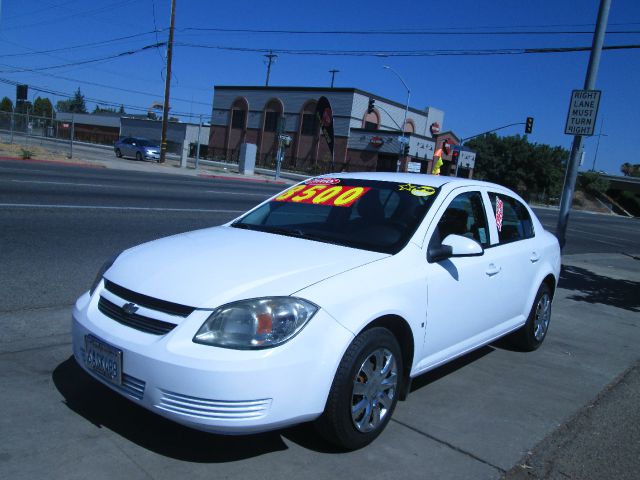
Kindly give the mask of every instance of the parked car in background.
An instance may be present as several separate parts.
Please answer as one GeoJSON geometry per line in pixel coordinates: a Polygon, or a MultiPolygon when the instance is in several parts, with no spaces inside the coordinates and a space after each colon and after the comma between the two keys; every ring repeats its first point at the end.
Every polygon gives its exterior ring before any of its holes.
{"type": "Polygon", "coordinates": [[[160,157],[160,146],[146,139],[131,137],[125,137],[115,142],[114,147],[115,154],[118,158],[125,157],[134,157],[137,161],[146,160],[152,160],[159,161],[160,157]]]}
{"type": "Polygon", "coordinates": [[[359,449],[374,440],[388,424],[398,401],[410,392],[411,379],[504,336],[517,348],[530,351],[540,347],[548,331],[552,301],[560,273],[560,249],[556,237],[546,231],[534,213],[517,194],[499,185],[454,177],[374,172],[334,174],[313,178],[285,190],[225,225],[168,237],[125,250],[102,267],[89,291],[78,299],[73,312],[73,350],[76,361],[96,379],[145,408],[181,424],[207,431],[231,434],[253,433],[313,420],[322,436],[346,449],[359,449]]]}

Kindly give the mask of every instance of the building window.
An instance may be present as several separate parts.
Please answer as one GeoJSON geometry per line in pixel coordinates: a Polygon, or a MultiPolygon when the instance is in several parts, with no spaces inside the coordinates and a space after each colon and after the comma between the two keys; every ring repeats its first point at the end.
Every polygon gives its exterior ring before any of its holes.
{"type": "Polygon", "coordinates": [[[265,112],[264,131],[267,132],[277,132],[278,122],[280,117],[280,113],[272,111],[265,112]]]}
{"type": "Polygon", "coordinates": [[[318,123],[316,115],[313,113],[304,113],[302,118],[301,133],[303,135],[315,135],[318,130],[318,123]]]}
{"type": "Polygon", "coordinates": [[[246,112],[247,111],[243,110],[234,109],[232,112],[232,128],[237,129],[243,129],[245,128],[246,112]]]}

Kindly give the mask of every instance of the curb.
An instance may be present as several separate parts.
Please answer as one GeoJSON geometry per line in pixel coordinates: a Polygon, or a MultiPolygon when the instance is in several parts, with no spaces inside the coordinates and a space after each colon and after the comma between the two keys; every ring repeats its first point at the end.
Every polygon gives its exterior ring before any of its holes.
{"type": "Polygon", "coordinates": [[[230,180],[250,182],[281,185],[288,185],[288,183],[284,181],[267,179],[252,178],[229,175],[231,176],[210,174],[199,173],[197,176],[200,178],[208,178],[226,180],[230,180]]]}
{"type": "Polygon", "coordinates": [[[51,164],[55,164],[69,166],[74,166],[92,168],[108,168],[104,165],[98,165],[85,162],[74,162],[62,160],[55,160],[33,159],[25,159],[18,157],[14,157],[0,156],[0,161],[15,161],[28,163],[51,164]]]}

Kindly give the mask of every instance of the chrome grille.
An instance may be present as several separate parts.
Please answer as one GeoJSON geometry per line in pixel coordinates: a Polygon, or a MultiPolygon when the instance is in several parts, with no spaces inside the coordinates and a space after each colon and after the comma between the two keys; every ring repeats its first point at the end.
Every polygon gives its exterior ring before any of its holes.
{"type": "Polygon", "coordinates": [[[139,400],[143,399],[146,384],[145,382],[132,376],[122,373],[122,384],[117,388],[123,392],[139,400]]]}
{"type": "Polygon", "coordinates": [[[241,401],[224,401],[208,399],[190,396],[168,391],[161,390],[162,395],[159,404],[156,406],[161,409],[175,413],[197,417],[204,419],[253,419],[265,416],[271,405],[272,399],[265,399],[241,401]]]}
{"type": "Polygon", "coordinates": [[[123,308],[118,306],[101,296],[98,303],[98,308],[101,313],[110,318],[124,325],[148,333],[158,335],[163,335],[169,332],[176,327],[176,324],[171,323],[124,311],[123,308]]]}

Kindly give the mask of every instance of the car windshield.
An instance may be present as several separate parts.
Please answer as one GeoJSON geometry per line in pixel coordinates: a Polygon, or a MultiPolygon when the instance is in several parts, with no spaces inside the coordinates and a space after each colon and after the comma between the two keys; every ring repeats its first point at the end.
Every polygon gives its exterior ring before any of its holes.
{"type": "Polygon", "coordinates": [[[142,139],[136,139],[138,140],[134,140],[134,141],[137,145],[145,147],[146,146],[150,147],[153,146],[152,142],[142,139]]]}
{"type": "Polygon", "coordinates": [[[404,247],[418,227],[437,195],[439,189],[428,185],[344,178],[319,177],[293,187],[234,222],[233,227],[262,231],[390,254],[395,254],[404,247]]]}

